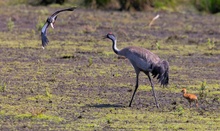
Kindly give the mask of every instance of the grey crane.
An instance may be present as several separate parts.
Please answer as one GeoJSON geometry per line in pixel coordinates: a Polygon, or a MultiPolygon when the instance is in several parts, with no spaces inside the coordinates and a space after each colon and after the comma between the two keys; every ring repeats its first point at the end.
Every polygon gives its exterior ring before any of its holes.
{"type": "Polygon", "coordinates": [[[156,76],[158,80],[163,86],[167,86],[169,82],[169,65],[168,61],[164,60],[161,60],[159,57],[148,50],[143,48],[137,47],[132,46],[124,48],[125,49],[120,50],[117,48],[116,43],[117,43],[116,38],[112,33],[109,33],[104,37],[109,39],[113,41],[112,47],[113,51],[118,55],[124,56],[124,57],[128,58],[130,62],[134,68],[136,73],[136,82],[135,89],[132,96],[129,106],[130,108],[135,94],[138,88],[139,84],[138,85],[139,74],[141,71],[145,73],[148,77],[152,88],[153,94],[157,108],[159,108],[159,104],[158,104],[156,95],[154,89],[154,85],[151,79],[150,74],[151,73],[154,79],[156,76]]]}
{"type": "Polygon", "coordinates": [[[73,10],[77,8],[75,7],[71,7],[73,8],[70,8],[59,10],[54,13],[49,17],[47,18],[46,22],[42,28],[41,33],[42,46],[43,50],[44,48],[49,42],[49,41],[46,35],[48,27],[49,27],[49,25],[53,28],[54,28],[54,24],[57,18],[57,16],[60,12],[67,11],[73,11],[73,10]]]}

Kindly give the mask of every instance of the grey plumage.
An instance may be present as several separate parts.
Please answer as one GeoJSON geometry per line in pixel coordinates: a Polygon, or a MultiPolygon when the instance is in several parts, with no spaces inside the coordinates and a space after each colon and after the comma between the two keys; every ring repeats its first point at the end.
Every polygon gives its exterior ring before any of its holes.
{"type": "Polygon", "coordinates": [[[41,35],[42,45],[43,49],[49,42],[49,41],[46,35],[48,27],[49,27],[50,24],[52,28],[54,28],[53,24],[54,24],[57,18],[57,16],[60,12],[67,11],[72,11],[77,8],[73,7],[71,8],[70,8],[59,10],[54,13],[49,17],[48,17],[46,22],[43,27],[41,31],[41,35]]]}
{"type": "Polygon", "coordinates": [[[168,85],[169,81],[169,64],[167,61],[163,60],[162,61],[159,57],[148,50],[143,48],[130,46],[132,47],[127,47],[121,50],[118,49],[116,45],[116,37],[112,34],[110,33],[106,35],[106,38],[112,40],[113,44],[112,43],[112,48],[115,53],[119,55],[124,56],[129,59],[129,60],[134,68],[136,73],[136,82],[135,89],[130,102],[129,106],[131,106],[132,101],[138,87],[138,80],[139,74],[141,71],[145,73],[148,77],[151,84],[152,89],[155,100],[156,106],[159,107],[154,89],[154,85],[151,79],[150,74],[151,73],[154,79],[156,77],[161,84],[161,85],[166,86],[168,85]]]}

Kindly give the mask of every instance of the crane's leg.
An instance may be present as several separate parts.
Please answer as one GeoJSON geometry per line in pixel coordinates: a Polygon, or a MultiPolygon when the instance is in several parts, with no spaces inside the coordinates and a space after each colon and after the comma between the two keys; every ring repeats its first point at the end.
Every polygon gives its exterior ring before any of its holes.
{"type": "Polygon", "coordinates": [[[135,89],[132,96],[129,106],[130,108],[132,103],[132,102],[135,94],[137,90],[139,84],[138,83],[139,76],[139,72],[136,71],[136,82],[135,89]]]}
{"type": "Polygon", "coordinates": [[[151,84],[152,89],[154,98],[155,98],[155,102],[158,109],[159,108],[159,104],[158,104],[156,95],[154,89],[154,85],[149,74],[150,73],[146,73],[148,77],[151,84]]]}

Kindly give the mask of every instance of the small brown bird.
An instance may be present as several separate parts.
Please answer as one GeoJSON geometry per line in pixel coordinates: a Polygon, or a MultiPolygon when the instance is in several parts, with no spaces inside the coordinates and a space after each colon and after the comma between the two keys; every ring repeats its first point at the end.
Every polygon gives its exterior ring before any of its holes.
{"type": "Polygon", "coordinates": [[[191,102],[193,102],[193,100],[198,108],[198,100],[196,95],[192,94],[187,94],[186,92],[186,88],[183,88],[181,92],[183,93],[183,97],[187,99],[190,104],[190,108],[191,106],[191,102]]]}

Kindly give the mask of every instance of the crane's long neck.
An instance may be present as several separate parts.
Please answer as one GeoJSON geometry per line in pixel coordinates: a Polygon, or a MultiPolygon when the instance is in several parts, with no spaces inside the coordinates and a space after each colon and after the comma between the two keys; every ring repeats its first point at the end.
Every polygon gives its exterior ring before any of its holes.
{"type": "Polygon", "coordinates": [[[113,44],[112,43],[112,48],[115,53],[118,54],[120,50],[118,49],[116,43],[118,42],[116,40],[112,40],[113,44]]]}

